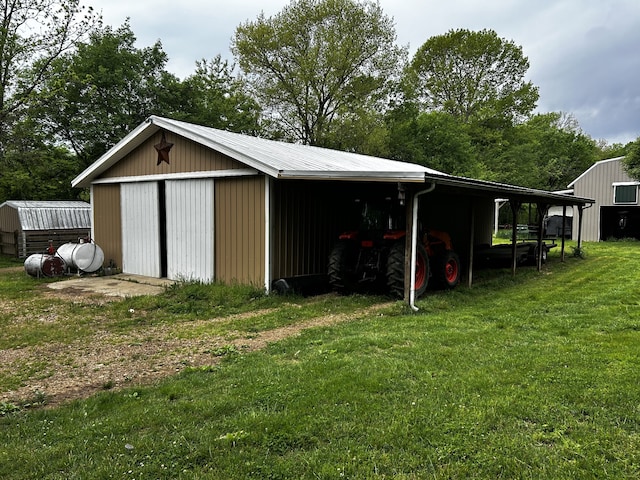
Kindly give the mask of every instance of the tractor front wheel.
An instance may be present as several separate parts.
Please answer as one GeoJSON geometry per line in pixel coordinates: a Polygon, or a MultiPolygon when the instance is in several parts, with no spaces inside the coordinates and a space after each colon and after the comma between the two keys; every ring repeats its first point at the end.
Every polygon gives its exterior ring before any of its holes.
{"type": "MultiPolygon", "coordinates": [[[[393,244],[388,255],[387,266],[387,285],[392,296],[400,298],[404,298],[405,260],[405,240],[403,239],[393,244]]],[[[416,260],[415,285],[415,290],[416,298],[423,294],[426,289],[429,277],[429,263],[427,253],[423,245],[417,245],[416,260]]]]}
{"type": "Polygon", "coordinates": [[[459,284],[461,274],[460,261],[458,256],[453,250],[447,250],[433,257],[432,258],[432,277],[434,284],[437,288],[449,289],[453,288],[459,284]]]}

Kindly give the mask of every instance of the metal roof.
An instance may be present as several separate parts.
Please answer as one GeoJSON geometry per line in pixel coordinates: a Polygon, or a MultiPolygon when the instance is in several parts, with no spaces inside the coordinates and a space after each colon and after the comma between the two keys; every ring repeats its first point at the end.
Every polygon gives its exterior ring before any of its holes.
{"type": "Polygon", "coordinates": [[[155,133],[160,130],[171,132],[225,154],[232,158],[274,178],[284,179],[353,180],[381,181],[423,182],[425,174],[448,176],[447,174],[419,165],[376,157],[312,146],[275,141],[206,127],[156,116],[151,116],[93,164],[73,180],[72,185],[76,187],[88,187],[91,181],[112,166],[155,133]]]}
{"type": "Polygon", "coordinates": [[[499,183],[454,176],[416,164],[312,146],[276,141],[220,130],[156,116],[151,116],[72,181],[73,187],[88,187],[95,179],[160,130],[168,131],[220,152],[256,170],[278,179],[352,180],[359,181],[412,182],[416,183],[433,182],[440,185],[471,190],[477,194],[503,196],[527,202],[543,202],[568,205],[593,203],[592,199],[499,183]]]}
{"type": "Polygon", "coordinates": [[[623,156],[607,159],[596,162],[570,183],[567,187],[572,189],[576,183],[582,178],[587,175],[593,170],[597,168],[602,164],[622,160],[625,156],[623,156]]]}
{"type": "Polygon", "coordinates": [[[426,182],[433,182],[439,185],[443,185],[465,189],[472,190],[477,194],[483,193],[494,198],[501,197],[511,200],[518,200],[524,203],[545,203],[555,205],[580,205],[593,204],[595,200],[588,198],[575,196],[563,193],[547,191],[512,185],[489,181],[450,176],[446,178],[445,177],[425,175],[426,182]]]}
{"type": "Polygon", "coordinates": [[[0,207],[8,206],[17,210],[22,231],[47,230],[78,229],[91,228],[91,208],[88,203],[79,201],[6,201],[0,207]]]}

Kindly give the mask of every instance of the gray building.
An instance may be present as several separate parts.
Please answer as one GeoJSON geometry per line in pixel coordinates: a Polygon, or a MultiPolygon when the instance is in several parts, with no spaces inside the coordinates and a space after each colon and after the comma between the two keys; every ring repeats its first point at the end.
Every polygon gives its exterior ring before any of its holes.
{"type": "Polygon", "coordinates": [[[12,255],[18,257],[26,257],[34,253],[42,253],[51,241],[56,248],[67,242],[75,242],[80,238],[90,237],[91,229],[91,207],[89,203],[78,201],[22,201],[10,200],[0,204],[0,254],[12,255]]]}
{"type": "MultiPolygon", "coordinates": [[[[622,161],[623,157],[618,157],[597,162],[578,177],[568,186],[576,196],[592,198],[596,201],[590,208],[586,208],[583,213],[583,222],[582,239],[586,241],[598,241],[610,239],[629,238],[640,238],[640,206],[638,196],[638,186],[640,182],[631,178],[625,171],[622,161]]],[[[573,235],[577,239],[578,226],[574,224],[573,235]]],[[[579,216],[574,215],[576,223],[579,216]]]]}

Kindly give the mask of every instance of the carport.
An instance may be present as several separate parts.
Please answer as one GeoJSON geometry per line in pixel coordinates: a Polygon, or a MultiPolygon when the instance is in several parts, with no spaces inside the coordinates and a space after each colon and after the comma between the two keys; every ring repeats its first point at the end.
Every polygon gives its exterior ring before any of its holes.
{"type": "MultiPolygon", "coordinates": [[[[578,247],[581,246],[582,213],[584,209],[594,204],[592,199],[481,180],[438,174],[425,174],[425,188],[420,190],[412,189],[411,213],[407,236],[412,257],[407,259],[408,265],[414,265],[418,231],[416,220],[427,222],[432,218],[441,223],[448,221],[444,227],[449,231],[458,233],[458,238],[464,238],[464,242],[456,241],[457,245],[463,246],[457,250],[467,269],[467,282],[470,287],[473,282],[473,268],[476,245],[491,243],[493,206],[496,198],[508,199],[512,212],[511,267],[514,276],[517,266],[516,256],[517,242],[517,212],[523,204],[535,204],[537,208],[537,269],[541,270],[543,246],[542,224],[545,214],[551,206],[561,206],[563,210],[562,223],[568,222],[567,209],[577,207],[579,216],[578,231],[578,247]]],[[[405,291],[405,299],[415,308],[415,289],[413,273],[406,269],[405,285],[411,285],[405,291]]],[[[564,262],[565,239],[562,235],[561,242],[561,257],[564,262]]]]}

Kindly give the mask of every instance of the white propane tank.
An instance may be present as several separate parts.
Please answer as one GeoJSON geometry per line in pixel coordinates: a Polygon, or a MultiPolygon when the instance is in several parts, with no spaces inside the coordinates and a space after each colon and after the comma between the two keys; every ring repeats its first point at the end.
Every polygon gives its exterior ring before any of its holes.
{"type": "Polygon", "coordinates": [[[104,254],[101,248],[96,244],[92,242],[86,242],[84,243],[67,243],[60,246],[57,251],[57,255],[61,257],[68,267],[88,273],[94,272],[100,269],[104,261],[104,254]]]}

